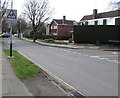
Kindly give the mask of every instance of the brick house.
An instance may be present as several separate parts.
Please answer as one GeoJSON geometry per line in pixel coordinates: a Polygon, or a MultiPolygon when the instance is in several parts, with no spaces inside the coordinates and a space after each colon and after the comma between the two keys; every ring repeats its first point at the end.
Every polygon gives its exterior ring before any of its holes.
{"type": "Polygon", "coordinates": [[[95,9],[94,8],[93,13],[92,15],[87,15],[83,17],[80,21],[80,25],[120,25],[120,10],[110,11],[109,12],[97,13],[97,9],[95,9]]]}
{"type": "Polygon", "coordinates": [[[66,20],[66,18],[67,17],[63,16],[63,19],[57,20],[59,19],[53,19],[51,23],[47,25],[46,30],[46,35],[70,35],[71,33],[72,30],[73,32],[73,25],[75,21],[70,20],[66,20]]]}

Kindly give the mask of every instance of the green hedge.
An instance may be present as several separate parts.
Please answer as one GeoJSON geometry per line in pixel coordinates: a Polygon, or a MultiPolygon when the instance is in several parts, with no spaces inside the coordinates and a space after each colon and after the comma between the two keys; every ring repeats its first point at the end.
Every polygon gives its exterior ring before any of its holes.
{"type": "Polygon", "coordinates": [[[67,39],[71,38],[71,36],[65,35],[41,35],[39,39],[44,39],[42,40],[47,39],[51,39],[51,38],[55,40],[69,40],[67,39]]]}
{"type": "MultiPolygon", "coordinates": [[[[41,33],[37,32],[36,33],[36,38],[38,39],[42,39],[43,40],[48,39],[61,40],[67,40],[73,36],[65,35],[42,35],[41,33]]],[[[31,32],[25,32],[23,36],[27,38],[33,38],[33,33],[31,32]]]]}
{"type": "Polygon", "coordinates": [[[24,33],[23,36],[27,38],[31,38],[31,34],[28,32],[24,33]]]}
{"type": "Polygon", "coordinates": [[[96,43],[97,39],[98,41],[99,39],[100,43],[108,43],[108,40],[119,40],[119,34],[120,26],[108,25],[109,26],[99,25],[95,26],[91,25],[87,26],[74,26],[74,42],[77,43],[96,43]]]}

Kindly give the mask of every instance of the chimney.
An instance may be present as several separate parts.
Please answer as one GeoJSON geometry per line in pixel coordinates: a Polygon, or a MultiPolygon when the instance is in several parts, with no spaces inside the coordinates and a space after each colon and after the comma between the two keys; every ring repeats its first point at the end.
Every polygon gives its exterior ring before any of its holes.
{"type": "Polygon", "coordinates": [[[63,24],[67,23],[66,22],[66,16],[63,16],[62,23],[63,24]]]}
{"type": "Polygon", "coordinates": [[[97,9],[94,9],[93,12],[93,19],[96,19],[97,17],[97,9]]]}

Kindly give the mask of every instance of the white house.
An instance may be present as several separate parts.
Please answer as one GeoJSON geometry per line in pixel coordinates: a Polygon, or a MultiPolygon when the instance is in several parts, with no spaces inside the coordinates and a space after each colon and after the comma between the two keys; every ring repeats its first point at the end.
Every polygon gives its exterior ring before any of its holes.
{"type": "Polygon", "coordinates": [[[110,11],[109,12],[97,13],[97,9],[95,9],[94,8],[93,13],[92,15],[87,15],[83,17],[80,21],[80,25],[120,25],[120,10],[110,11]]]}

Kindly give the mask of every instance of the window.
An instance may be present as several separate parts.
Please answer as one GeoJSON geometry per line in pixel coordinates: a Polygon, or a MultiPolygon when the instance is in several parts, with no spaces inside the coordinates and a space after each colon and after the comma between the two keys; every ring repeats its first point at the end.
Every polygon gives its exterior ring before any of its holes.
{"type": "Polygon", "coordinates": [[[107,25],[115,25],[114,20],[114,18],[111,18],[107,19],[107,25]]]}
{"type": "Polygon", "coordinates": [[[51,29],[54,29],[54,26],[51,26],[51,29]]]}
{"type": "Polygon", "coordinates": [[[103,21],[103,25],[106,25],[107,21],[105,18],[103,21]]]}
{"type": "Polygon", "coordinates": [[[103,25],[103,21],[101,20],[99,20],[98,23],[98,25],[103,25]]]}
{"type": "Polygon", "coordinates": [[[94,25],[98,25],[98,21],[96,21],[95,20],[94,25]]]}
{"type": "Polygon", "coordinates": [[[57,29],[57,26],[54,26],[54,29],[57,29]]]}
{"type": "Polygon", "coordinates": [[[120,25],[120,18],[116,18],[115,21],[115,25],[120,25]]]}
{"type": "Polygon", "coordinates": [[[88,25],[88,22],[85,22],[85,25],[88,25]]]}
{"type": "Polygon", "coordinates": [[[51,26],[51,29],[57,29],[57,26],[51,26]]]}
{"type": "Polygon", "coordinates": [[[90,25],[94,25],[94,21],[90,21],[86,24],[90,25]]]}

